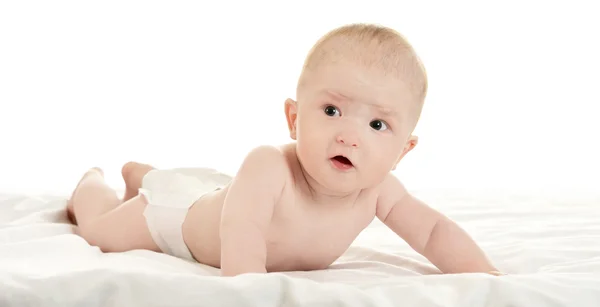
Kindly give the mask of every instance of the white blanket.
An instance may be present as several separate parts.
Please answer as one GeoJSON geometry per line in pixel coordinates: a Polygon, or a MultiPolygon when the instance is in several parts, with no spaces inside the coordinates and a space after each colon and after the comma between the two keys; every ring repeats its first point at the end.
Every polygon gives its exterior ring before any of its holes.
{"type": "Polygon", "coordinates": [[[215,269],[149,251],[134,251],[116,254],[104,254],[73,233],[65,217],[65,197],[14,196],[0,195],[0,306],[340,306],[600,306],[600,197],[579,198],[519,197],[503,194],[490,194],[478,197],[422,192],[419,196],[461,224],[480,244],[499,268],[511,275],[500,277],[478,274],[441,275],[422,257],[418,255],[379,222],[375,221],[331,268],[323,271],[244,275],[233,278],[221,278],[215,269]]]}

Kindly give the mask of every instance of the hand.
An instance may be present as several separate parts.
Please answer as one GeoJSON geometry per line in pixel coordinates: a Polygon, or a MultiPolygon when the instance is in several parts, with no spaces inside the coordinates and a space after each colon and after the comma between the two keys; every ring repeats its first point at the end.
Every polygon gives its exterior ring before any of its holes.
{"type": "Polygon", "coordinates": [[[486,273],[488,273],[488,274],[496,276],[503,276],[508,275],[499,271],[490,271],[486,273]]]}

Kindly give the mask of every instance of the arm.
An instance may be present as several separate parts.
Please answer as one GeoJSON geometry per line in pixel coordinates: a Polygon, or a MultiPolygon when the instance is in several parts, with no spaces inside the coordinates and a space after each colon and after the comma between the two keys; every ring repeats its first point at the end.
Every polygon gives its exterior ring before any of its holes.
{"type": "Polygon", "coordinates": [[[424,256],[444,273],[486,272],[496,275],[497,271],[483,252],[467,233],[454,222],[410,194],[396,178],[391,176],[384,183],[382,193],[378,202],[377,215],[379,219],[404,240],[416,251],[424,256]]]}
{"type": "Polygon", "coordinates": [[[233,276],[245,273],[266,273],[266,237],[274,207],[282,193],[286,180],[286,164],[285,157],[278,149],[264,146],[255,149],[248,154],[232,182],[224,202],[220,225],[221,253],[221,270],[223,276],[233,276]]]}

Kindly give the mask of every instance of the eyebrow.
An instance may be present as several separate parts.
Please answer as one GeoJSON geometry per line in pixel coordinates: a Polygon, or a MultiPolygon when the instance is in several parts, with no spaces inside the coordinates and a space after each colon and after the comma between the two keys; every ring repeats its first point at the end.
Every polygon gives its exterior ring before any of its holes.
{"type": "Polygon", "coordinates": [[[346,100],[347,101],[351,101],[353,100],[349,97],[335,92],[330,90],[323,90],[322,93],[333,100],[338,101],[346,100]]]}
{"type": "Polygon", "coordinates": [[[375,106],[379,111],[380,112],[385,115],[392,116],[397,114],[397,111],[389,108],[379,107],[381,106],[375,106]]]}
{"type": "MultiPolygon", "coordinates": [[[[351,102],[355,100],[352,98],[336,92],[331,90],[326,89],[322,91],[322,94],[333,100],[338,102],[342,101],[346,101],[351,102]]],[[[395,110],[390,108],[384,107],[381,106],[374,102],[367,102],[367,104],[375,108],[382,114],[388,116],[394,116],[398,114],[399,113],[395,110]]]]}

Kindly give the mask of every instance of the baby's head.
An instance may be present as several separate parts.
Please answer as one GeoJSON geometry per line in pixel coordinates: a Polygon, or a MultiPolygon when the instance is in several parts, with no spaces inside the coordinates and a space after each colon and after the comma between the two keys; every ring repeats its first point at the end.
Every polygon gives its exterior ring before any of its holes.
{"type": "Polygon", "coordinates": [[[306,172],[315,180],[329,189],[344,192],[375,186],[384,178],[417,143],[417,139],[412,133],[420,116],[427,90],[427,79],[424,67],[410,44],[397,32],[386,27],[367,24],[353,24],[334,29],[319,40],[307,56],[297,87],[296,100],[286,99],[285,109],[291,136],[297,143],[298,158],[306,172]]]}

